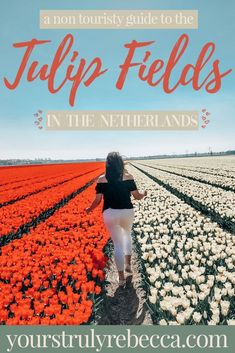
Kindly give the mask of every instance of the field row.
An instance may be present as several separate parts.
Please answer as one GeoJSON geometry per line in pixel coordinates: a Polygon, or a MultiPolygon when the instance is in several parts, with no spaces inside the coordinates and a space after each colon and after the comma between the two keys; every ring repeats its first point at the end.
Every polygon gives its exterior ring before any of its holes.
{"type": "Polygon", "coordinates": [[[54,173],[53,174],[51,170],[46,177],[45,175],[39,176],[34,176],[36,177],[26,179],[0,186],[0,190],[1,196],[1,198],[3,194],[8,192],[10,193],[15,191],[16,190],[17,190],[29,187],[31,185],[36,185],[42,182],[47,180],[50,184],[51,180],[52,179],[62,177],[68,177],[74,173],[75,172],[70,171],[66,172],[67,173],[63,172],[62,173],[54,171],[54,173]]]}
{"type": "MultiPolygon", "coordinates": [[[[82,171],[74,173],[63,175],[59,177],[54,177],[50,179],[54,179],[52,180],[48,179],[40,181],[35,181],[32,183],[20,187],[16,189],[12,189],[4,192],[1,192],[1,199],[0,208],[5,206],[9,204],[12,204],[28,197],[39,193],[45,190],[47,191],[52,188],[54,188],[61,185],[71,181],[85,174],[90,172],[89,168],[88,171],[82,171]]],[[[98,170],[96,169],[98,168],[94,169],[92,170],[98,170]]]]}
{"type": "Polygon", "coordinates": [[[194,171],[196,171],[207,174],[211,174],[220,176],[225,177],[235,178],[235,156],[219,157],[220,156],[215,157],[209,156],[211,157],[189,158],[178,158],[168,159],[150,160],[154,163],[157,162],[159,166],[177,167],[183,169],[194,171]]]}
{"type": "Polygon", "coordinates": [[[203,212],[207,214],[227,229],[231,231],[235,231],[235,196],[234,192],[222,190],[218,188],[195,181],[176,175],[161,171],[152,167],[137,163],[136,166],[154,178],[159,183],[191,205],[203,212]]]}
{"type": "Polygon", "coordinates": [[[175,166],[173,167],[169,167],[160,165],[156,162],[150,161],[147,160],[142,163],[141,164],[155,168],[158,170],[166,172],[183,177],[190,179],[188,180],[198,181],[202,183],[208,184],[215,187],[218,187],[227,191],[235,191],[235,178],[227,177],[218,175],[215,173],[206,174],[206,173],[199,171],[195,171],[189,170],[186,168],[182,169],[175,166]]]}
{"type": "Polygon", "coordinates": [[[24,225],[30,222],[34,222],[35,219],[39,217],[41,213],[45,212],[59,202],[60,202],[66,197],[80,188],[90,180],[98,176],[104,168],[97,164],[95,169],[93,164],[87,164],[83,166],[80,165],[80,174],[67,181],[65,180],[57,185],[29,196],[12,204],[8,204],[0,209],[0,238],[16,232],[24,225]]]}
{"type": "Polygon", "coordinates": [[[17,186],[17,184],[29,181],[33,182],[40,178],[50,177],[54,175],[55,176],[61,174],[65,174],[76,171],[76,167],[80,168],[80,164],[73,164],[70,163],[66,164],[60,164],[38,165],[19,166],[1,167],[0,170],[0,188],[4,187],[5,188],[17,186]]]}

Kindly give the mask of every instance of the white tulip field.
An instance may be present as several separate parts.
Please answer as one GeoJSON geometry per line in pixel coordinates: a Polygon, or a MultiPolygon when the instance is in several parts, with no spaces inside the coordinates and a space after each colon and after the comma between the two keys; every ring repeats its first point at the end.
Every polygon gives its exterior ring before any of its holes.
{"type": "Polygon", "coordinates": [[[148,195],[142,202],[134,201],[135,219],[133,230],[134,239],[140,260],[140,268],[142,275],[142,285],[147,292],[147,302],[155,324],[166,325],[200,324],[213,325],[230,325],[235,324],[235,233],[235,176],[234,157],[208,157],[206,158],[194,158],[133,161],[128,167],[129,172],[134,176],[139,189],[147,189],[148,195]]]}

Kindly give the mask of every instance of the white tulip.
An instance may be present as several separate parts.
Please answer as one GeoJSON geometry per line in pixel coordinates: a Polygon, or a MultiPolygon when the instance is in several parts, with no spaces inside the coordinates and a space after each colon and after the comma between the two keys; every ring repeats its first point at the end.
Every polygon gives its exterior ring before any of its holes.
{"type": "Polygon", "coordinates": [[[157,296],[155,295],[151,295],[148,297],[149,301],[153,304],[156,304],[157,298],[157,296]]]}
{"type": "Polygon", "coordinates": [[[195,323],[199,323],[201,321],[202,317],[202,315],[198,312],[194,312],[193,315],[193,319],[195,323]]]}
{"type": "Polygon", "coordinates": [[[230,302],[228,301],[223,301],[223,299],[220,303],[222,315],[227,316],[229,310],[230,304],[230,302]]]}
{"type": "Polygon", "coordinates": [[[176,319],[179,324],[184,324],[185,320],[186,320],[185,316],[183,312],[180,313],[179,312],[176,316],[176,319]]]}

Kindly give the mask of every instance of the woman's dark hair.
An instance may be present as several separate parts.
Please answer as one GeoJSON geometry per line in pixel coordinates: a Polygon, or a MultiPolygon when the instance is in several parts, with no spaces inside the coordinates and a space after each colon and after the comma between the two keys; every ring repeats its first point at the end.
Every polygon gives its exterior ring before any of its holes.
{"type": "Polygon", "coordinates": [[[105,175],[108,182],[113,183],[111,182],[122,181],[124,170],[124,162],[121,155],[117,152],[110,152],[107,157],[106,160],[106,171],[105,175]]]}

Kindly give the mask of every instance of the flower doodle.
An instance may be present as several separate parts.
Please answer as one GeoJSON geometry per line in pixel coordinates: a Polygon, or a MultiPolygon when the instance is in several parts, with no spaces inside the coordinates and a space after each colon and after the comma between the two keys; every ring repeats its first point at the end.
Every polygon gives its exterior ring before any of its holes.
{"type": "Polygon", "coordinates": [[[206,110],[208,109],[203,108],[201,111],[202,113],[201,120],[202,118],[202,123],[201,127],[203,128],[207,128],[206,127],[210,122],[211,121],[207,118],[212,114],[206,110]]]}
{"type": "Polygon", "coordinates": [[[34,123],[40,130],[43,129],[42,123],[43,119],[43,115],[42,117],[43,112],[40,108],[36,113],[33,114],[34,118],[35,118],[34,123]]]}

